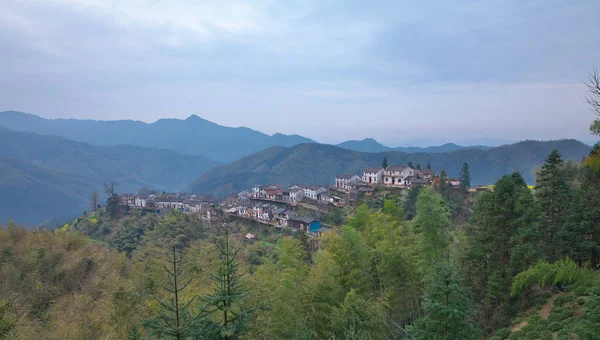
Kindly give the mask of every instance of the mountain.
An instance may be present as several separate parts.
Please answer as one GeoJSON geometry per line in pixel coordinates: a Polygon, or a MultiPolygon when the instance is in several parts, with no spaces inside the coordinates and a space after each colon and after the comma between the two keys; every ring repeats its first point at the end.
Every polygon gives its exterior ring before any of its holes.
{"type": "MultiPolygon", "coordinates": [[[[36,225],[45,221],[66,219],[76,217],[89,207],[88,203],[91,190],[89,183],[82,179],[77,177],[59,173],[48,169],[44,169],[31,163],[19,160],[0,157],[0,224],[6,225],[9,219],[14,219],[27,225],[36,225]]],[[[96,185],[93,189],[100,189],[96,185]]]]}
{"type": "Polygon", "coordinates": [[[441,153],[409,153],[397,151],[390,151],[378,153],[369,153],[346,150],[336,146],[317,144],[302,144],[290,148],[282,147],[274,147],[246,157],[232,163],[211,169],[191,183],[185,190],[200,193],[221,195],[250,188],[254,184],[269,183],[280,183],[286,185],[296,183],[333,184],[335,175],[341,173],[361,174],[364,168],[380,165],[383,158],[387,157],[390,164],[406,164],[410,161],[423,166],[429,162],[437,174],[444,168],[451,177],[457,177],[463,162],[469,163],[473,185],[494,183],[501,175],[517,170],[521,172],[528,183],[534,183],[534,172],[537,166],[543,163],[545,157],[555,148],[561,152],[564,159],[578,161],[588,154],[590,147],[576,140],[560,140],[558,141],[526,141],[485,150],[473,148],[441,153]]]}
{"type": "Polygon", "coordinates": [[[197,176],[197,172],[202,172],[218,164],[204,157],[184,155],[173,151],[155,148],[146,148],[126,145],[116,146],[97,146],[69,140],[62,137],[40,135],[32,133],[19,132],[7,130],[0,130],[0,155],[11,158],[29,162],[38,166],[65,174],[73,175],[85,179],[88,183],[100,185],[104,182],[117,181],[119,191],[136,191],[141,187],[147,187],[160,190],[175,191],[197,176]]]}
{"type": "Polygon", "coordinates": [[[46,119],[30,114],[14,111],[0,112],[0,125],[10,129],[22,132],[31,132],[44,135],[54,135],[95,145],[111,146],[122,145],[132,145],[167,149],[194,156],[200,155],[221,162],[229,162],[270,147],[279,145],[284,146],[291,146],[303,143],[309,143],[313,140],[296,135],[275,134],[271,136],[245,127],[226,127],[211,122],[194,115],[184,120],[176,119],[161,119],[153,123],[147,123],[129,120],[109,121],[82,120],[72,119],[46,119]]]}
{"type": "Polygon", "coordinates": [[[3,128],[0,131],[0,159],[2,163],[0,174],[0,221],[11,219],[31,225],[41,223],[52,217],[76,216],[88,207],[90,193],[94,190],[102,190],[102,183],[116,181],[118,192],[136,192],[140,187],[169,191],[177,191],[198,176],[198,172],[203,172],[219,163],[200,156],[185,155],[169,150],[131,146],[95,146],[55,136],[45,136],[32,133],[14,131],[3,128]]]}
{"type": "Polygon", "coordinates": [[[486,150],[490,149],[491,147],[482,145],[466,146],[462,146],[451,143],[447,143],[439,146],[419,147],[398,147],[394,148],[383,145],[372,138],[366,138],[362,140],[349,140],[336,145],[339,147],[353,151],[368,152],[375,152],[398,151],[409,153],[427,153],[448,152],[472,148],[486,150]]]}
{"type": "Polygon", "coordinates": [[[382,152],[391,150],[393,149],[378,142],[372,138],[366,138],[362,140],[351,140],[343,142],[337,145],[338,147],[350,150],[364,152],[382,152]]]}

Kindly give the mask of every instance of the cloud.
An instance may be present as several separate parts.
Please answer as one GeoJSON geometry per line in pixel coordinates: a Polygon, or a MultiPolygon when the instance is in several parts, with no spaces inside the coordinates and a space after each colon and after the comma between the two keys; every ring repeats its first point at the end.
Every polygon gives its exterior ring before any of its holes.
{"type": "Polygon", "coordinates": [[[582,103],[584,92],[581,82],[600,54],[600,45],[594,43],[600,32],[594,16],[600,9],[598,1],[462,1],[449,3],[398,1],[371,2],[347,1],[226,1],[156,1],[54,0],[27,2],[5,0],[0,15],[0,64],[9,66],[0,69],[0,109],[15,109],[52,117],[72,117],[102,119],[129,118],[150,121],[163,117],[184,117],[194,113],[222,124],[245,125],[266,132],[298,133],[323,141],[375,137],[391,143],[430,134],[452,140],[468,136],[512,139],[588,136],[589,111],[582,103]]]}

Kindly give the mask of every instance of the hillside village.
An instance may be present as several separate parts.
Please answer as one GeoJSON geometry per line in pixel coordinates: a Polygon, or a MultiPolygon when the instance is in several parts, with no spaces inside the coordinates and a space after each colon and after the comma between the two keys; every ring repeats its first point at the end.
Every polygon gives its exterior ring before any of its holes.
{"type": "MultiPolygon", "coordinates": [[[[120,194],[120,203],[132,209],[151,210],[161,214],[174,210],[190,214],[196,214],[201,219],[211,223],[230,218],[252,221],[265,225],[305,232],[308,236],[318,237],[323,233],[331,230],[331,226],[326,226],[314,216],[301,215],[295,211],[301,208],[327,214],[331,209],[340,208],[351,202],[367,197],[378,199],[382,190],[398,190],[401,194],[403,190],[422,186],[437,185],[439,179],[429,165],[424,169],[414,168],[408,165],[404,166],[372,167],[364,169],[363,174],[340,174],[335,177],[333,186],[310,184],[306,185],[296,184],[285,187],[280,184],[257,185],[233,195],[220,199],[214,197],[188,193],[161,193],[145,191],[139,194],[120,194]]],[[[458,180],[448,179],[454,188],[459,188],[461,184],[458,180]]]]}

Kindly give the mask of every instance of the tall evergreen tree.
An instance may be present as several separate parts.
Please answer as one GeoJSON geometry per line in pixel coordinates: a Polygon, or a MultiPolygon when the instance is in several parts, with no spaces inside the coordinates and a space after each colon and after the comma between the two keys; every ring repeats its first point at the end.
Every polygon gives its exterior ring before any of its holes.
{"type": "Polygon", "coordinates": [[[407,195],[404,202],[404,210],[406,215],[406,219],[411,220],[416,216],[417,212],[417,199],[421,189],[420,185],[416,187],[412,188],[407,191],[407,195]]]}
{"type": "Polygon", "coordinates": [[[421,165],[419,164],[416,165],[416,170],[421,170],[421,165]]]}
{"type": "Polygon", "coordinates": [[[426,261],[439,260],[448,256],[448,250],[450,239],[448,228],[451,224],[449,211],[446,204],[441,196],[430,187],[423,188],[418,196],[417,205],[417,214],[415,220],[415,227],[420,235],[420,244],[422,253],[426,261]]]}
{"type": "Polygon", "coordinates": [[[471,185],[471,177],[468,163],[465,162],[462,167],[460,173],[460,175],[459,180],[460,178],[462,188],[466,191],[466,190],[470,189],[471,185]]]}
{"type": "MultiPolygon", "coordinates": [[[[589,166],[584,166],[579,193],[580,193],[580,208],[581,214],[577,215],[578,218],[573,221],[575,223],[573,232],[577,235],[577,242],[584,252],[588,252],[591,265],[595,270],[600,264],[600,172],[589,166]]],[[[600,151],[596,154],[600,156],[600,151]]]]}
{"type": "Polygon", "coordinates": [[[541,229],[544,245],[544,252],[546,260],[551,262],[559,258],[561,254],[557,253],[560,248],[558,235],[565,229],[567,221],[571,187],[566,178],[564,168],[564,163],[559,152],[555,148],[546,158],[544,163],[537,177],[535,195],[539,203],[542,214],[542,222],[541,229]]]}
{"type": "Polygon", "coordinates": [[[438,191],[446,202],[450,202],[452,194],[452,189],[453,191],[452,185],[449,181],[447,174],[445,170],[442,170],[440,174],[439,179],[438,191]]]}
{"type": "Polygon", "coordinates": [[[388,166],[388,162],[387,157],[384,157],[384,158],[381,165],[383,169],[386,169],[388,166]]]}
{"type": "Polygon", "coordinates": [[[454,265],[442,261],[436,263],[432,273],[428,279],[425,294],[423,300],[423,305],[426,315],[415,322],[409,329],[409,334],[415,339],[478,339],[478,334],[473,317],[474,312],[471,302],[471,295],[465,283],[459,275],[459,269],[454,265]]]}
{"type": "Polygon", "coordinates": [[[426,169],[430,169],[431,171],[431,165],[429,161],[428,160],[426,167],[426,169]]]}
{"type": "Polygon", "coordinates": [[[250,293],[243,287],[242,280],[243,274],[239,272],[236,259],[240,249],[232,250],[230,246],[229,233],[226,231],[223,245],[217,244],[221,253],[221,263],[217,273],[211,275],[211,279],[216,285],[214,292],[209,295],[199,297],[203,303],[202,312],[201,310],[202,317],[197,328],[197,336],[203,335],[206,339],[221,339],[230,340],[243,338],[247,331],[247,325],[251,316],[257,309],[244,309],[241,303],[250,293]]]}
{"type": "Polygon", "coordinates": [[[414,170],[414,166],[412,162],[413,161],[409,161],[408,163],[408,167],[413,168],[414,170]]]}
{"type": "Polygon", "coordinates": [[[164,300],[158,300],[160,308],[158,315],[148,319],[142,320],[142,323],[145,328],[149,329],[152,334],[158,337],[163,337],[180,340],[189,338],[194,332],[194,318],[189,311],[190,305],[193,301],[193,298],[185,302],[181,301],[181,293],[189,284],[191,279],[182,281],[183,271],[177,266],[182,262],[177,257],[175,246],[172,250],[171,268],[164,267],[167,274],[167,283],[163,287],[171,296],[164,300]]]}

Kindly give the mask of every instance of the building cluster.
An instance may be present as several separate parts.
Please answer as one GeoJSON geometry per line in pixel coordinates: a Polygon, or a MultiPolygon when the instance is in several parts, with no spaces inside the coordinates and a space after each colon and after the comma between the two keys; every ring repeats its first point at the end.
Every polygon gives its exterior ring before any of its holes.
{"type": "Polygon", "coordinates": [[[336,189],[348,192],[359,189],[363,186],[379,186],[401,188],[410,188],[418,186],[430,185],[435,175],[433,170],[429,169],[414,169],[408,166],[389,166],[385,168],[380,167],[368,168],[363,171],[362,178],[359,175],[341,174],[335,177],[335,187],[336,189]]]}
{"type": "Polygon", "coordinates": [[[119,196],[121,204],[134,209],[147,210],[153,210],[160,214],[167,212],[171,210],[175,210],[186,213],[196,214],[202,219],[210,221],[217,219],[219,215],[217,211],[218,201],[213,198],[215,197],[184,193],[164,193],[160,194],[152,192],[153,193],[135,194],[122,194],[119,196]]]}
{"type": "Polygon", "coordinates": [[[285,188],[279,184],[270,184],[266,185],[257,185],[251,188],[251,192],[243,191],[238,195],[243,195],[253,199],[276,201],[294,206],[304,200],[320,201],[326,203],[330,203],[336,206],[341,206],[345,203],[344,199],[332,192],[327,186],[317,185],[301,185],[295,184],[285,188]]]}

